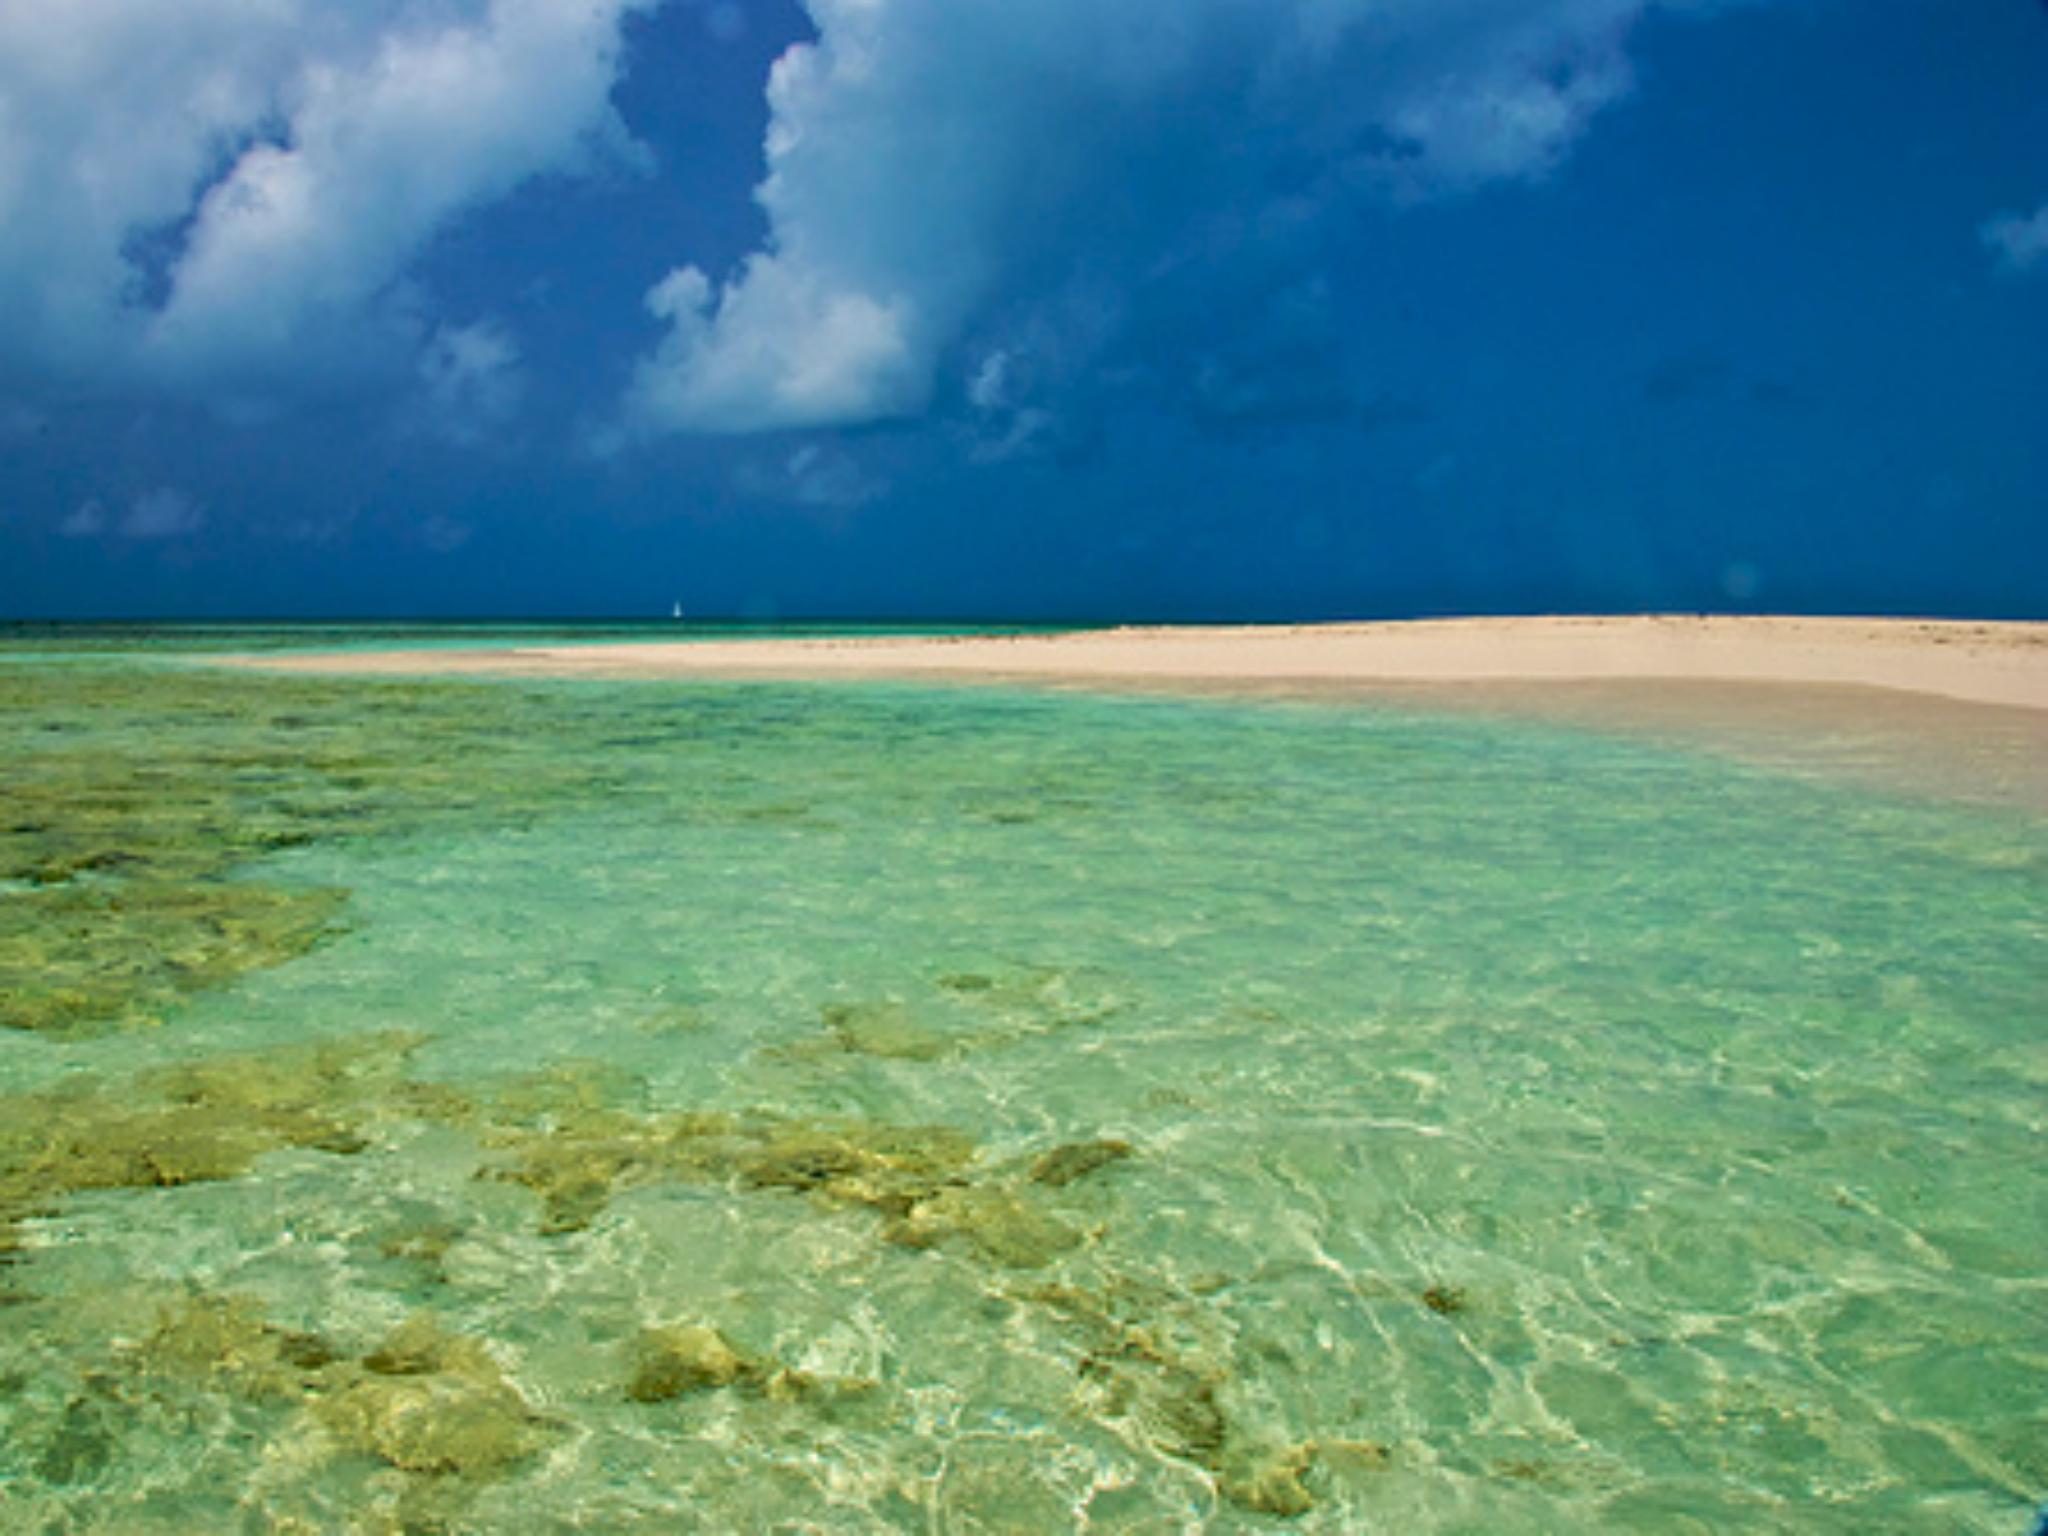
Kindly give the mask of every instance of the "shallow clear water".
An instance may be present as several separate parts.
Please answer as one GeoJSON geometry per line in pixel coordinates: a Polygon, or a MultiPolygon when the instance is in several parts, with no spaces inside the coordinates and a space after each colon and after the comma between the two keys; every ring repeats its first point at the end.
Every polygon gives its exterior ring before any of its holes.
{"type": "Polygon", "coordinates": [[[0,1525],[21,1530],[759,1530],[2016,1531],[2048,1487],[2048,1051],[2048,825],[2035,817],[1833,787],[1588,732],[1374,706],[1098,698],[882,685],[448,684],[416,689],[418,711],[516,708],[501,737],[452,736],[445,774],[493,786],[438,815],[270,853],[232,878],[348,890],[344,930],[300,957],[184,994],[157,1027],[61,1036],[0,1032],[0,1075],[25,1104],[140,1102],[178,1062],[279,1060],[309,1040],[365,1041],[372,1065],[315,1073],[349,1135],[300,1134],[307,1106],[280,1089],[245,1098],[281,1129],[242,1167],[161,1187],[77,1176],[23,1219],[0,1322],[0,1525]],[[389,1336],[423,1318],[482,1349],[395,1368],[389,1336]],[[650,1386],[646,1362],[707,1329],[727,1363],[650,1386]],[[415,1448],[435,1412],[477,1428],[447,1455],[415,1448]]]}

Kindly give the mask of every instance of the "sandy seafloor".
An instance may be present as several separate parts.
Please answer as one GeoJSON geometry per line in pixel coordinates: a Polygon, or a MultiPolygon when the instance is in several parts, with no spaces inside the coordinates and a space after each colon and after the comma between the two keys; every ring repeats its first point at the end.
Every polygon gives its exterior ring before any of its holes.
{"type": "Polygon", "coordinates": [[[113,648],[0,645],[0,997],[0,1489],[6,1530],[2015,1531],[2048,1490],[2047,872],[2040,627],[1563,620],[1527,645],[1355,627],[1315,665],[1278,635],[1087,636],[880,640],[560,649],[531,642],[341,660],[352,676],[199,667],[173,636],[113,648]]]}

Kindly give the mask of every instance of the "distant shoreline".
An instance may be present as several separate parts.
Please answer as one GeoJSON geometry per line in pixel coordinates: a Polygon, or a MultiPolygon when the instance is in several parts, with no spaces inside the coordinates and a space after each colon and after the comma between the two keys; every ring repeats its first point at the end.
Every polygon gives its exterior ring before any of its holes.
{"type": "Polygon", "coordinates": [[[436,650],[283,654],[223,658],[225,664],[291,672],[592,678],[943,679],[1141,686],[1152,684],[1279,686],[1578,683],[1667,680],[1889,689],[1984,705],[2048,712],[2048,623],[1776,616],[1644,615],[1469,618],[1301,625],[1138,627],[1053,633],[736,639],[436,650]]]}

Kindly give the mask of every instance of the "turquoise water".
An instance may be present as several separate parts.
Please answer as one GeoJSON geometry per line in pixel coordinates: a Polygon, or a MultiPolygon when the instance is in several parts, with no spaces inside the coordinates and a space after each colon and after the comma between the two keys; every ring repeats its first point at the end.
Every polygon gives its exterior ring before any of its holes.
{"type": "Polygon", "coordinates": [[[0,1524],[11,1530],[1563,1531],[2018,1531],[2048,1487],[2048,1051],[2048,826],[2040,818],[1815,783],[1592,732],[1380,706],[1110,698],[908,686],[445,683],[416,689],[419,717],[508,710],[501,733],[462,736],[445,768],[492,787],[435,815],[281,848],[228,877],[348,891],[339,929],[304,955],[187,993],[154,1027],[0,1036],[9,1091],[147,1096],[183,1063],[293,1061],[308,1041],[365,1041],[374,1063],[326,1072],[348,1136],[280,1134],[242,1168],[154,1187],[77,1178],[24,1219],[0,1326],[0,1524]],[[449,1345],[405,1366],[390,1337],[427,1321],[449,1345]]]}

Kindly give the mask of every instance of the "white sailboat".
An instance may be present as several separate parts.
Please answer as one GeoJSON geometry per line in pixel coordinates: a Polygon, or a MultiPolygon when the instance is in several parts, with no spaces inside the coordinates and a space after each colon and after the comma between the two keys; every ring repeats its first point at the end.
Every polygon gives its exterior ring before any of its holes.
{"type": "Polygon", "coordinates": [[[672,620],[681,620],[684,616],[682,605],[678,601],[673,604],[671,616],[672,620]]]}

